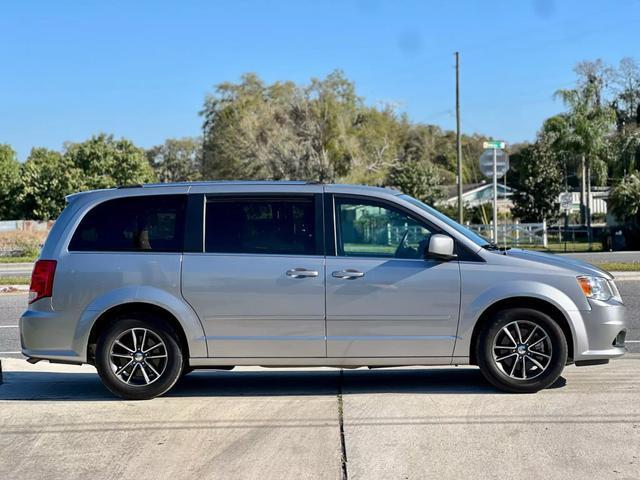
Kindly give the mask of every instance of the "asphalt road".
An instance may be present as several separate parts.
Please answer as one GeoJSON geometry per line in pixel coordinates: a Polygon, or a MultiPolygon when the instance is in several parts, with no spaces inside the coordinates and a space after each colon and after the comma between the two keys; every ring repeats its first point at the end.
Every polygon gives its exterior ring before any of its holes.
{"type": "Polygon", "coordinates": [[[607,365],[585,368],[567,367],[555,386],[532,396],[502,394],[485,384],[475,367],[338,371],[242,368],[232,372],[196,372],[183,379],[168,395],[146,402],[117,401],[106,390],[91,367],[56,366],[43,363],[32,366],[15,359],[4,359],[5,384],[0,385],[0,478],[10,480],[156,479],[161,480],[206,479],[443,479],[633,479],[640,479],[640,356],[634,355],[607,365]]]}
{"type": "Polygon", "coordinates": [[[11,264],[5,263],[0,263],[0,277],[19,277],[30,276],[33,269],[33,263],[15,263],[11,264]]]}
{"type": "Polygon", "coordinates": [[[630,251],[626,252],[585,252],[562,254],[573,258],[579,259],[588,263],[640,263],[640,251],[630,251]]]}

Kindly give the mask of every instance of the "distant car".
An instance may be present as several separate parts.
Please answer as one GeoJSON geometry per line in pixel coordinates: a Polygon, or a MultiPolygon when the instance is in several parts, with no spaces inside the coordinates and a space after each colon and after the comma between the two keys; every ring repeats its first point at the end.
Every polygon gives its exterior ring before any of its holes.
{"type": "Polygon", "coordinates": [[[509,392],[535,392],[554,384],[566,364],[593,365],[623,355],[626,329],[623,302],[610,274],[591,265],[556,256],[513,249],[505,251],[421,202],[391,189],[296,182],[207,182],[137,186],[80,193],[68,197],[68,205],[55,223],[33,271],[28,308],[20,320],[22,351],[30,360],[94,365],[108,390],[126,399],[147,399],[166,393],[182,375],[195,368],[231,368],[238,365],[317,367],[337,367],[476,364],[490,384],[509,392]]]}

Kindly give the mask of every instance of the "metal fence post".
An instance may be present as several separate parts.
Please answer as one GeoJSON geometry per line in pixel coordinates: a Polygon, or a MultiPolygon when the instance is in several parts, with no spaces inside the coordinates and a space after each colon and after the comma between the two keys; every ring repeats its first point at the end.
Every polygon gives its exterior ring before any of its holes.
{"type": "Polygon", "coordinates": [[[543,219],[542,225],[543,233],[543,246],[544,248],[548,248],[547,226],[546,220],[547,219],[543,219]]]}

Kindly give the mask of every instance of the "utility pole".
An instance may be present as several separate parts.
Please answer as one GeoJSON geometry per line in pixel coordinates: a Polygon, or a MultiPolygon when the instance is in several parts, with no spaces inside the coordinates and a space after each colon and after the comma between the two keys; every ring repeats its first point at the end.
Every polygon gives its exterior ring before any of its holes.
{"type": "Polygon", "coordinates": [[[497,149],[493,147],[493,220],[493,240],[495,244],[499,244],[498,234],[497,211],[497,149]]]}
{"type": "Polygon", "coordinates": [[[461,225],[463,222],[463,208],[462,197],[463,193],[462,166],[461,134],[460,121],[460,93],[459,62],[459,52],[455,51],[456,69],[456,136],[457,158],[458,202],[458,220],[461,225]]]}

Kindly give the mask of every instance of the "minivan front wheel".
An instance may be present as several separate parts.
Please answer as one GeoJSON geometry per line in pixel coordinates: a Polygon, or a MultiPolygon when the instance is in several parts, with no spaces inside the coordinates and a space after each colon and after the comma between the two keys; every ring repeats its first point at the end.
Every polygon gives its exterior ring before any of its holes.
{"type": "Polygon", "coordinates": [[[476,349],[478,364],[484,377],[493,385],[501,390],[513,393],[533,393],[550,386],[558,379],[567,361],[567,341],[561,328],[550,316],[536,310],[525,308],[514,308],[498,312],[491,321],[486,323],[479,336],[476,349]]]}
{"type": "Polygon", "coordinates": [[[163,394],[171,388],[182,374],[184,358],[175,334],[171,328],[164,320],[141,314],[137,314],[118,319],[107,328],[99,338],[96,347],[96,367],[103,383],[112,393],[125,399],[135,400],[150,399],[163,394]]]}

